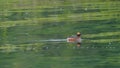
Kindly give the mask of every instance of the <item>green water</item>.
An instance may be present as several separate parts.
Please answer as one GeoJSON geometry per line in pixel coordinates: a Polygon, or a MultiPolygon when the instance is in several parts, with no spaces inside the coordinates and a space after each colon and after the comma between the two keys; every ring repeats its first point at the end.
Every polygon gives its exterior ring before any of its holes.
{"type": "Polygon", "coordinates": [[[19,0],[21,1],[13,0],[8,1],[6,0],[0,0],[0,68],[68,68],[120,68],[120,36],[120,7],[120,1],[118,0],[104,0],[106,1],[98,0],[47,0],[41,1],[43,0],[19,0]],[[78,32],[82,32],[82,43],[80,47],[77,47],[76,43],[69,43],[65,41],[42,41],[44,40],[59,39],[63,40],[70,36],[74,35],[78,32]]]}

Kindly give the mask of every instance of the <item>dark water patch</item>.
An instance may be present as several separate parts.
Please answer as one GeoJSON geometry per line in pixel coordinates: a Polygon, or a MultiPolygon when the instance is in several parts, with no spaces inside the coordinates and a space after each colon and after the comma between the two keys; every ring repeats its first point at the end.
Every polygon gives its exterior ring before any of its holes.
{"type": "Polygon", "coordinates": [[[106,11],[108,9],[99,9],[99,8],[97,9],[93,9],[80,7],[75,7],[75,9],[73,9],[73,13],[90,13],[97,12],[106,11]]]}
{"type": "Polygon", "coordinates": [[[115,48],[105,48],[107,49],[99,50],[98,53],[99,55],[105,58],[114,57],[119,55],[120,54],[119,51],[120,51],[118,47],[117,49],[115,48]]]}
{"type": "Polygon", "coordinates": [[[43,30],[45,28],[49,28],[54,27],[52,28],[57,27],[63,26],[67,23],[63,21],[59,22],[47,22],[42,24],[43,30]]]}
{"type": "Polygon", "coordinates": [[[7,20],[10,21],[25,20],[29,18],[33,18],[33,14],[30,12],[9,12],[9,15],[7,16],[6,17],[7,20]]]}
{"type": "Polygon", "coordinates": [[[82,32],[97,33],[106,32],[113,32],[113,30],[118,31],[120,31],[118,30],[120,29],[115,26],[119,24],[120,23],[115,20],[117,19],[113,19],[111,20],[101,20],[97,21],[99,20],[87,21],[78,21],[78,22],[71,24],[73,25],[73,29],[76,30],[80,30],[82,32]],[[76,24],[77,24],[77,25],[76,26],[76,24]],[[75,25],[75,26],[74,27],[74,25],[75,25]]]}
{"type": "Polygon", "coordinates": [[[95,68],[119,68],[120,66],[119,64],[113,64],[108,62],[108,64],[106,64],[96,65],[95,68]]]}
{"type": "MultiPolygon", "coordinates": [[[[58,11],[60,10],[55,11],[57,10],[53,11],[45,10],[44,11],[40,13],[41,17],[50,17],[56,15],[64,14],[64,11],[58,11]]],[[[54,10],[54,9],[53,8],[53,10],[54,10]]]]}

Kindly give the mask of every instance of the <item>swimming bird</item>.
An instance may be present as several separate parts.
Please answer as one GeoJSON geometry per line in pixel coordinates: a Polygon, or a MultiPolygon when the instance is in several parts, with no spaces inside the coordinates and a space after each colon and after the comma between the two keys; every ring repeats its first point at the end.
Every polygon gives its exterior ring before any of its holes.
{"type": "Polygon", "coordinates": [[[81,40],[81,33],[79,32],[77,32],[76,36],[72,36],[67,38],[67,42],[76,43],[77,43],[77,46],[80,46],[82,41],[81,40]]]}

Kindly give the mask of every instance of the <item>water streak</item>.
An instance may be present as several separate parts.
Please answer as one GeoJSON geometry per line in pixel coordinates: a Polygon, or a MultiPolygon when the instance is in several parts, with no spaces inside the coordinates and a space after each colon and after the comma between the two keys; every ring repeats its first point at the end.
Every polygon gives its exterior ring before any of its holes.
{"type": "Polygon", "coordinates": [[[66,39],[51,39],[47,40],[39,40],[42,42],[64,42],[68,40],[66,39]]]}

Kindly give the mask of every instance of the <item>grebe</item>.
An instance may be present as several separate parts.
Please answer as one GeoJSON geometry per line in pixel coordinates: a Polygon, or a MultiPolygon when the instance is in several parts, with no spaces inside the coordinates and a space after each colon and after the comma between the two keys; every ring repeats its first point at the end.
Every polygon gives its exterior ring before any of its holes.
{"type": "Polygon", "coordinates": [[[81,42],[81,33],[79,32],[78,31],[76,36],[69,37],[67,38],[67,42],[77,43],[77,46],[80,46],[81,42]]]}

